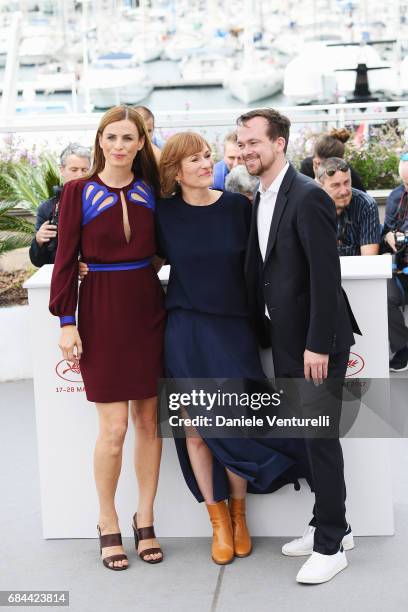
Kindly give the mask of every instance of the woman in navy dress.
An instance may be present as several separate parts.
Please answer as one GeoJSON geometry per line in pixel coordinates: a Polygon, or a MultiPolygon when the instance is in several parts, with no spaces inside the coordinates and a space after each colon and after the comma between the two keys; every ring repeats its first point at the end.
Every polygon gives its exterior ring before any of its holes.
{"type": "Polygon", "coordinates": [[[162,289],[150,260],[156,251],[154,222],[155,196],[159,189],[158,169],[142,117],[131,108],[120,106],[110,110],[103,116],[96,135],[93,166],[88,177],[67,183],[61,196],[58,245],[51,286],[50,311],[59,318],[62,326],[60,345],[64,358],[80,365],[88,400],[96,403],[100,428],[94,455],[95,477],[100,506],[99,525],[101,552],[104,565],[113,570],[127,569],[128,562],[123,550],[114,498],[121,467],[122,449],[128,423],[128,403],[131,402],[131,415],[136,431],[135,465],[139,488],[138,510],[132,521],[140,558],[150,563],[162,561],[162,555],[153,531],[153,504],[156,492],[161,454],[161,439],[156,435],[157,419],[157,383],[162,374],[162,358],[165,315],[162,289]],[[78,330],[75,317],[78,291],[78,254],[88,264],[89,272],[79,289],[78,330]]]}
{"type": "MultiPolygon", "coordinates": [[[[156,220],[159,255],[171,265],[165,305],[168,313],[165,335],[165,368],[167,377],[179,379],[218,378],[265,380],[253,331],[250,323],[244,276],[244,262],[251,217],[251,206],[247,198],[239,194],[211,190],[213,162],[209,145],[200,135],[188,132],[174,135],[167,142],[162,152],[160,174],[163,199],[158,202],[156,220]]],[[[179,460],[187,484],[198,501],[205,501],[213,527],[212,559],[219,564],[229,563],[236,556],[244,557],[251,553],[251,542],[245,519],[245,492],[266,492],[274,490],[287,483],[297,481],[296,460],[297,446],[296,441],[206,436],[199,428],[186,428],[186,437],[175,437],[179,460]],[[229,497],[229,507],[224,503],[229,497]]]]}

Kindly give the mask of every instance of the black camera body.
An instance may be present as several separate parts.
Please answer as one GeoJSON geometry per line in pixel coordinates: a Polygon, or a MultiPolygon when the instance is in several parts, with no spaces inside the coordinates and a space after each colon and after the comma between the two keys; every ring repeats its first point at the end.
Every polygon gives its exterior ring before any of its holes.
{"type": "Polygon", "coordinates": [[[398,237],[396,232],[395,235],[396,253],[395,258],[396,270],[400,273],[407,274],[406,270],[408,265],[408,231],[402,231],[398,237]]]}
{"type": "Polygon", "coordinates": [[[404,235],[397,236],[399,235],[395,234],[395,241],[396,247],[398,251],[408,246],[408,231],[403,231],[405,232],[399,232],[404,235]]]}
{"type": "Polygon", "coordinates": [[[57,235],[55,238],[51,239],[47,246],[49,252],[55,252],[57,248],[58,229],[59,215],[59,201],[57,201],[54,208],[52,213],[50,216],[49,220],[51,225],[55,225],[56,227],[57,235]]]}

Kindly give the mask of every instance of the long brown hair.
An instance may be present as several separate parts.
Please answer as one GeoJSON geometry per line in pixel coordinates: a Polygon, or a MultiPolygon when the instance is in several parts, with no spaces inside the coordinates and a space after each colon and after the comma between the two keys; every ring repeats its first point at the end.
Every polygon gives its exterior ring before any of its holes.
{"type": "Polygon", "coordinates": [[[99,143],[99,138],[102,134],[105,128],[111,123],[123,120],[129,120],[134,124],[137,130],[139,137],[144,137],[144,146],[137,154],[132,164],[132,168],[135,178],[140,178],[152,187],[155,193],[156,197],[159,197],[160,189],[159,171],[150,140],[144,121],[140,114],[132,108],[125,105],[110,108],[103,116],[99,124],[96,134],[94,148],[93,163],[88,175],[88,178],[101,172],[105,166],[105,157],[99,143]]]}
{"type": "Polygon", "coordinates": [[[159,165],[160,171],[160,180],[162,197],[167,198],[180,191],[179,187],[176,180],[176,175],[180,169],[182,160],[187,157],[198,153],[206,146],[211,152],[211,148],[207,141],[199,134],[195,132],[179,132],[170,137],[167,141],[162,151],[159,165]]]}

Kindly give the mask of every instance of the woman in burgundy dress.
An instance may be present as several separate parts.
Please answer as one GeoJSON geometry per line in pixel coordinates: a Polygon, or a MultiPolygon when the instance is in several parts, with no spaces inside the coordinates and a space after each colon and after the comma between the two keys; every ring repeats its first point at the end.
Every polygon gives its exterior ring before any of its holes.
{"type": "Polygon", "coordinates": [[[128,403],[131,402],[131,416],[138,435],[135,451],[135,465],[139,488],[138,510],[133,519],[136,546],[142,559],[150,563],[161,562],[163,555],[154,534],[153,523],[153,504],[156,493],[161,452],[161,440],[156,433],[157,383],[162,374],[163,335],[165,318],[162,289],[151,261],[156,251],[154,224],[155,197],[159,189],[158,170],[148,135],[141,117],[134,109],[122,106],[112,108],[103,116],[96,135],[94,163],[88,177],[70,182],[64,187],[60,207],[58,247],[51,285],[50,311],[61,319],[60,346],[65,359],[80,363],[87,399],[96,403],[100,428],[94,455],[95,476],[100,508],[98,527],[103,564],[111,570],[127,569],[128,562],[123,550],[114,498],[121,467],[122,449],[128,423],[128,403]],[[78,304],[78,329],[75,318],[78,292],[78,254],[91,270],[80,285],[78,304]]]}

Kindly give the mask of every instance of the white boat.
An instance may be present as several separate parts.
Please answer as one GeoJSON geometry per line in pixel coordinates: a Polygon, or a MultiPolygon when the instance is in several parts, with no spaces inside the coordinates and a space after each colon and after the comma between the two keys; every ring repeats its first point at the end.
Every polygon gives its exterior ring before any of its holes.
{"type": "Polygon", "coordinates": [[[401,93],[408,93],[408,55],[406,55],[402,61],[400,65],[400,85],[401,93]]]}
{"type": "Polygon", "coordinates": [[[164,52],[166,59],[169,59],[173,61],[179,61],[196,53],[204,47],[204,40],[198,35],[190,33],[176,33],[170,41],[165,45],[164,52]]]}
{"type": "Polygon", "coordinates": [[[137,104],[146,98],[153,91],[153,84],[141,68],[124,68],[119,70],[114,68],[104,67],[94,67],[90,66],[85,76],[81,83],[81,90],[89,90],[89,98],[93,107],[103,109],[122,104],[137,104]]]}
{"type": "Polygon", "coordinates": [[[7,56],[7,42],[4,40],[0,40],[0,68],[4,68],[6,64],[7,56]]]}
{"type": "Polygon", "coordinates": [[[51,61],[57,57],[62,48],[62,44],[53,37],[32,36],[32,37],[23,38],[20,44],[19,53],[19,61],[20,65],[27,66],[45,64],[51,61]]]}
{"type": "Polygon", "coordinates": [[[252,6],[250,0],[247,0],[245,7],[246,15],[246,25],[244,31],[244,50],[243,63],[240,69],[232,71],[224,81],[223,86],[230,91],[231,95],[239,100],[246,105],[251,103],[274,95],[283,89],[283,71],[273,62],[271,58],[260,59],[256,54],[254,43],[254,27],[252,17],[252,6]]]}
{"type": "Polygon", "coordinates": [[[139,62],[144,63],[160,59],[164,49],[164,46],[159,37],[150,35],[145,35],[136,35],[133,40],[132,44],[128,46],[129,50],[139,62]]]}
{"type": "Polygon", "coordinates": [[[235,63],[233,59],[224,57],[214,56],[197,56],[199,57],[186,58],[181,61],[180,66],[180,72],[183,80],[190,82],[196,81],[203,84],[210,83],[218,83],[222,84],[228,77],[235,68],[235,63]]]}
{"type": "Polygon", "coordinates": [[[251,103],[274,95],[281,91],[283,86],[283,71],[276,67],[262,64],[234,71],[226,78],[223,85],[229,90],[232,95],[246,105],[251,103]]]}
{"type": "Polygon", "coordinates": [[[395,92],[398,88],[398,81],[396,69],[392,67],[386,70],[381,67],[389,66],[383,62],[375,49],[371,46],[327,46],[331,43],[309,43],[304,45],[298,56],[291,60],[286,66],[284,76],[284,95],[291,99],[291,103],[308,103],[316,101],[334,102],[340,95],[349,95],[355,90],[356,74],[354,70],[358,64],[363,63],[369,68],[381,68],[377,70],[370,70],[368,74],[370,92],[395,92]]]}

